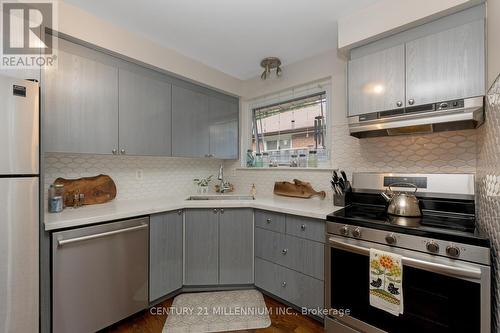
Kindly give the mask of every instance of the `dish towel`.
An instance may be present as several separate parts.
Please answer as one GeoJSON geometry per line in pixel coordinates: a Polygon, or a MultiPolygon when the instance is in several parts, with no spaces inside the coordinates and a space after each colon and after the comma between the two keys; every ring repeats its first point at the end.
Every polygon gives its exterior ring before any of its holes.
{"type": "Polygon", "coordinates": [[[370,281],[369,285],[370,297],[370,305],[397,316],[403,313],[403,295],[402,256],[391,253],[374,249],[370,249],[370,281]]]}

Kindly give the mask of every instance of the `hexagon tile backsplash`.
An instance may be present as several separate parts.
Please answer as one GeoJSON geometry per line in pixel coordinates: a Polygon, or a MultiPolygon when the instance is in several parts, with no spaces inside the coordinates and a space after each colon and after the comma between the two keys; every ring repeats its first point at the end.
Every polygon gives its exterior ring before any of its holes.
{"type": "MultiPolygon", "coordinates": [[[[477,147],[477,135],[475,130],[469,130],[435,133],[436,134],[358,139],[349,135],[347,124],[333,126],[332,159],[333,168],[344,169],[350,178],[353,172],[390,172],[413,173],[475,173],[476,169],[477,147]]],[[[226,162],[226,168],[233,169],[229,178],[236,188],[246,191],[255,183],[259,193],[268,194],[272,193],[274,182],[282,180],[291,180],[295,178],[310,182],[316,190],[325,190],[330,197],[332,193],[329,185],[330,171],[305,171],[290,169],[281,169],[269,171],[239,170],[240,162],[226,162]]]]}
{"type": "Polygon", "coordinates": [[[186,196],[195,193],[197,189],[193,182],[193,178],[212,175],[216,176],[220,164],[219,160],[157,157],[99,155],[57,154],[51,153],[45,155],[45,191],[57,177],[70,178],[75,178],[105,174],[111,176],[117,185],[117,199],[126,199],[164,197],[176,195],[186,196]],[[142,179],[137,179],[136,174],[137,170],[142,170],[142,179]]]}
{"type": "Polygon", "coordinates": [[[486,100],[486,124],[479,130],[478,137],[478,149],[477,164],[476,183],[477,195],[476,200],[477,220],[480,228],[487,234],[490,239],[492,250],[493,278],[492,282],[494,302],[493,305],[493,322],[495,326],[491,332],[497,332],[500,327],[500,214],[500,76],[499,76],[488,93],[486,100]]]}

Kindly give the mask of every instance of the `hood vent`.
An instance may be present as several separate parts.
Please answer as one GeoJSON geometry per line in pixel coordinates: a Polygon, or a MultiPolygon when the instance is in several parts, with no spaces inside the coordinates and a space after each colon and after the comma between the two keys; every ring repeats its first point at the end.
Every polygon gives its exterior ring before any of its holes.
{"type": "Polygon", "coordinates": [[[390,111],[386,111],[353,117],[349,117],[349,127],[350,135],[361,138],[402,135],[425,134],[446,131],[468,129],[473,129],[481,126],[484,122],[484,116],[483,97],[475,97],[473,98],[456,100],[437,103],[390,111]]]}

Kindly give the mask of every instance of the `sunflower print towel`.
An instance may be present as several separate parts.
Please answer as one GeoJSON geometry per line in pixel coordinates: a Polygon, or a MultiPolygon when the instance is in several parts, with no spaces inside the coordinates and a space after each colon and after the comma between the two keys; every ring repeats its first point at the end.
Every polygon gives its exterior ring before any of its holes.
{"type": "Polygon", "coordinates": [[[402,260],[401,256],[395,254],[374,249],[370,249],[370,283],[369,287],[370,293],[370,305],[390,313],[396,316],[403,314],[403,301],[402,278],[402,260]]]}

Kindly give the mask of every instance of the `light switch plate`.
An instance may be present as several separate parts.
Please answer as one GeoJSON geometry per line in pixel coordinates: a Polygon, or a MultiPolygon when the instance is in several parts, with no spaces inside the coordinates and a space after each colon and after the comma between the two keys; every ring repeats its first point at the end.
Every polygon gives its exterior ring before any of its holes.
{"type": "Polygon", "coordinates": [[[143,180],[143,170],[141,169],[137,169],[136,172],[136,180],[143,180]]]}

